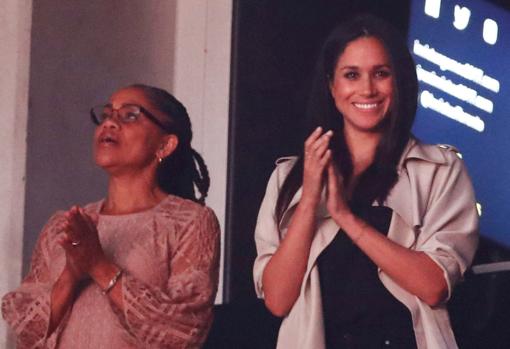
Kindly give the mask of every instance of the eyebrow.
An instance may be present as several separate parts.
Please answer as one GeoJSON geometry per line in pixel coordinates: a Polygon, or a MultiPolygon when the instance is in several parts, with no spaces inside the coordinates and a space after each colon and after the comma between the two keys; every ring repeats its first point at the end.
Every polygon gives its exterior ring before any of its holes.
{"type": "MultiPolygon", "coordinates": [[[[120,106],[121,108],[127,106],[133,106],[140,107],[146,109],[148,109],[139,104],[132,102],[127,102],[129,103],[125,103],[120,106]]],[[[111,108],[113,107],[112,103],[108,103],[103,106],[105,107],[111,107],[111,108]]]]}
{"type": "MultiPolygon", "coordinates": [[[[357,70],[361,68],[358,66],[352,65],[348,65],[350,66],[344,66],[339,68],[339,70],[357,70]]],[[[380,64],[382,65],[377,65],[373,67],[373,69],[377,69],[384,68],[391,69],[391,66],[388,64],[380,64]]]]}

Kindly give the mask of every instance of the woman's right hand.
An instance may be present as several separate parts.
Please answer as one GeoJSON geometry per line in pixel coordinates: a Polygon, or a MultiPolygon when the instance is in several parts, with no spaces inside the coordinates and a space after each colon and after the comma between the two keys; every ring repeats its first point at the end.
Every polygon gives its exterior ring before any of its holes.
{"type": "Polygon", "coordinates": [[[69,254],[68,250],[72,245],[72,241],[67,234],[59,240],[59,244],[65,249],[66,259],[65,270],[71,277],[75,284],[83,280],[90,278],[88,274],[82,270],[80,268],[74,261],[69,254]]]}
{"type": "Polygon", "coordinates": [[[79,265],[71,255],[72,249],[76,247],[72,245],[75,238],[69,223],[69,214],[65,213],[63,221],[56,228],[61,232],[56,242],[64,249],[66,258],[65,267],[53,286],[51,294],[51,310],[50,321],[48,329],[48,334],[52,334],[62,320],[66,312],[74,301],[83,281],[91,277],[79,265]]]}
{"type": "Polygon", "coordinates": [[[331,159],[331,150],[329,149],[329,143],[334,132],[330,130],[324,133],[322,128],[318,127],[305,141],[304,150],[304,161],[303,184],[302,202],[306,202],[314,207],[319,203],[324,183],[324,176],[325,170],[331,159]]]}
{"type": "Polygon", "coordinates": [[[66,263],[64,268],[64,272],[69,276],[72,283],[78,283],[83,280],[90,278],[87,272],[84,271],[74,260],[71,255],[72,251],[75,247],[72,243],[76,239],[73,235],[69,222],[68,218],[66,213],[66,219],[61,223],[59,228],[62,232],[57,241],[59,245],[61,245],[65,252],[66,258],[66,263]]]}
{"type": "Polygon", "coordinates": [[[328,149],[330,140],[333,133],[332,131],[325,132],[319,127],[305,140],[303,165],[304,169],[302,195],[299,203],[290,220],[286,234],[279,246],[268,262],[263,272],[262,279],[265,303],[268,309],[275,315],[281,317],[286,316],[290,311],[298,298],[307,266],[311,245],[316,231],[315,227],[316,221],[315,210],[321,198],[321,193],[325,183],[325,172],[331,157],[331,150],[328,149]]]}

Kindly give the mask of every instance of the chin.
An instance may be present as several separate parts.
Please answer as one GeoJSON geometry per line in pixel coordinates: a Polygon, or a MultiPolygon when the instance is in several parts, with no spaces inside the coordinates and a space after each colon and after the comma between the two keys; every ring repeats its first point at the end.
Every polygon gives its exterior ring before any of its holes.
{"type": "Polygon", "coordinates": [[[360,133],[373,134],[381,134],[383,131],[385,127],[386,123],[384,123],[382,119],[378,122],[373,122],[373,120],[369,121],[371,122],[359,122],[354,124],[350,124],[349,128],[353,131],[360,133]]]}
{"type": "Polygon", "coordinates": [[[384,124],[383,120],[379,120],[375,123],[374,120],[368,120],[370,121],[360,123],[354,126],[358,129],[358,130],[368,132],[377,132],[382,130],[384,124]]]}
{"type": "Polygon", "coordinates": [[[102,168],[105,169],[106,169],[110,167],[115,166],[116,162],[116,161],[109,156],[97,156],[97,155],[94,157],[94,161],[97,166],[102,168]]]}

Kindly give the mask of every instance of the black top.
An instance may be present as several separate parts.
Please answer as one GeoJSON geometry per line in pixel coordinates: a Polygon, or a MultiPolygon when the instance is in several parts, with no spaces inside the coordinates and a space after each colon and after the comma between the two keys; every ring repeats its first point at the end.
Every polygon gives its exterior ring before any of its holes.
{"type": "MultiPolygon", "coordinates": [[[[351,348],[403,348],[407,349],[416,347],[411,315],[408,309],[401,303],[384,287],[378,276],[377,266],[356,246],[341,229],[328,247],[322,252],[318,259],[325,328],[326,344],[328,349],[351,348]]],[[[381,233],[387,234],[391,220],[392,210],[386,207],[376,206],[370,206],[355,213],[381,233]]]]}

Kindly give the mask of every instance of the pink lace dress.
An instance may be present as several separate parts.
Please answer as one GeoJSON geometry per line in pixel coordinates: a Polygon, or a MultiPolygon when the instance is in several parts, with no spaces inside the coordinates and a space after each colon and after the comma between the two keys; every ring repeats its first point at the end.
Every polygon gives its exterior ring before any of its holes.
{"type": "MultiPolygon", "coordinates": [[[[117,216],[99,215],[98,230],[101,243],[106,254],[113,262],[125,271],[121,279],[124,309],[120,311],[101,291],[95,283],[90,282],[81,290],[72,306],[51,336],[47,336],[50,313],[50,294],[54,283],[64,268],[65,256],[63,249],[55,242],[59,232],[55,227],[62,218],[62,213],[55,214],[43,229],[33,255],[31,269],[19,288],[2,298],[2,315],[17,334],[18,348],[97,348],[199,348],[204,341],[212,321],[212,308],[218,282],[219,254],[219,226],[213,211],[190,201],[170,195],[152,209],[137,213],[117,216]]],[[[88,213],[99,213],[102,201],[85,206],[88,213]]]]}

